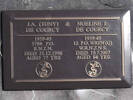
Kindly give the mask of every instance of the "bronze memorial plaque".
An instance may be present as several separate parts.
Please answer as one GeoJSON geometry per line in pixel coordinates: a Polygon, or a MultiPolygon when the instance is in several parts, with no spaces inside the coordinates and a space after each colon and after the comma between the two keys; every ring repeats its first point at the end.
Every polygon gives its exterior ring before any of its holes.
{"type": "Polygon", "coordinates": [[[110,88],[131,87],[131,58],[130,35],[130,11],[124,10],[68,10],[70,11],[58,10],[60,11],[54,10],[56,11],[3,11],[2,14],[2,61],[3,83],[3,90],[24,90],[47,89],[69,89],[92,88],[110,88]]]}

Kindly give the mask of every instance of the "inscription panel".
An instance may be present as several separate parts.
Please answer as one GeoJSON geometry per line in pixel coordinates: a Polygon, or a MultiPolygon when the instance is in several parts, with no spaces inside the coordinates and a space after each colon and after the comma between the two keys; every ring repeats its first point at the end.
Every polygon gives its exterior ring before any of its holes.
{"type": "Polygon", "coordinates": [[[10,27],[12,31],[13,38],[11,40],[13,44],[11,48],[14,58],[12,68],[11,76],[18,82],[29,82],[36,81],[34,82],[49,81],[76,81],[76,80],[80,81],[96,79],[111,80],[115,80],[119,79],[122,74],[122,48],[121,43],[122,39],[121,30],[122,30],[120,17],[63,17],[59,18],[53,17],[50,18],[46,17],[38,18],[34,17],[24,18],[17,17],[10,23],[10,27]]]}
{"type": "Polygon", "coordinates": [[[3,90],[25,90],[60,89],[101,88],[112,88],[131,87],[132,82],[131,77],[131,54],[130,31],[130,11],[122,10],[76,10],[64,11],[62,10],[58,11],[3,11],[2,14],[2,74],[3,90]]]}

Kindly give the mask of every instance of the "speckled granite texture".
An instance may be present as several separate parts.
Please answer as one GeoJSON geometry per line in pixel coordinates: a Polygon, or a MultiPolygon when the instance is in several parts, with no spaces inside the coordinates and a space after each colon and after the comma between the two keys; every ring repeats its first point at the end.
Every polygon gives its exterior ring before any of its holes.
{"type": "MultiPolygon", "coordinates": [[[[2,83],[0,78],[0,100],[133,100],[133,87],[128,89],[92,89],[74,90],[62,90],[38,91],[2,91],[1,83],[2,83]]],[[[51,10],[74,9],[112,9],[127,8],[133,10],[133,0],[0,0],[0,10],[51,10]]],[[[133,24],[133,18],[131,21],[132,21],[133,24]]],[[[133,42],[133,37],[132,40],[133,42]]],[[[133,49],[133,44],[132,47],[133,49]]],[[[1,68],[0,71],[1,73],[1,68]]]]}

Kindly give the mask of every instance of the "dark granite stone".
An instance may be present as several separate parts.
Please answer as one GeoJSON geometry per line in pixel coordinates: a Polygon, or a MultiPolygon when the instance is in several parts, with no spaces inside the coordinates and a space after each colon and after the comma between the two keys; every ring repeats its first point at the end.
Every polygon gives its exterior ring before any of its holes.
{"type": "Polygon", "coordinates": [[[3,60],[3,85],[5,90],[12,90],[47,89],[66,89],[89,88],[108,88],[127,87],[131,87],[131,62],[130,35],[130,12],[125,10],[74,10],[69,11],[61,10],[56,10],[52,11],[8,11],[2,12],[2,38],[3,42],[2,46],[3,60]]]}

